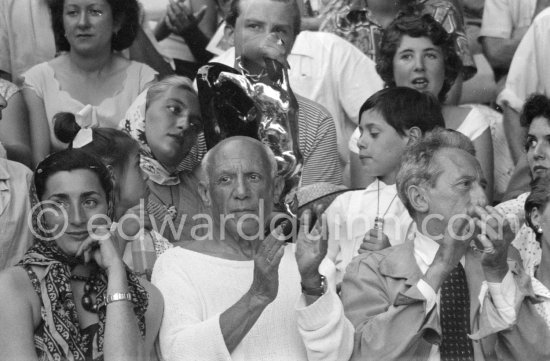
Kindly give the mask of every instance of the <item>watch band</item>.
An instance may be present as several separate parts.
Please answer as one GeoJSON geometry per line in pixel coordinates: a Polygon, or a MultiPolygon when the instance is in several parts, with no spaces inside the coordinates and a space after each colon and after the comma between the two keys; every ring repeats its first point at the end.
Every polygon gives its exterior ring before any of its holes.
{"type": "Polygon", "coordinates": [[[118,292],[111,295],[108,295],[106,299],[105,304],[107,305],[114,302],[121,301],[132,301],[132,297],[130,293],[124,293],[118,292]]]}
{"type": "Polygon", "coordinates": [[[319,287],[315,287],[313,288],[305,287],[301,282],[301,288],[303,293],[307,295],[314,296],[321,296],[325,294],[327,290],[327,284],[325,276],[321,275],[320,274],[321,283],[319,287]]]}

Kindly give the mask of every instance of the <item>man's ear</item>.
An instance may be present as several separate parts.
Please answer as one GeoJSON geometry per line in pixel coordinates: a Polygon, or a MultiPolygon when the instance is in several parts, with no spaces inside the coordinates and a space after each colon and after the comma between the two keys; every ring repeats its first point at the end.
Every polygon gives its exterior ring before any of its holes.
{"type": "Polygon", "coordinates": [[[205,205],[210,207],[211,205],[211,199],[207,184],[206,182],[201,180],[198,185],[198,191],[200,196],[202,200],[205,205]]]}
{"type": "Polygon", "coordinates": [[[406,133],[407,133],[408,139],[407,145],[413,144],[415,142],[419,140],[422,136],[422,132],[419,127],[413,126],[415,127],[411,127],[406,133]]]}
{"type": "Polygon", "coordinates": [[[407,190],[407,197],[410,203],[414,210],[418,213],[427,213],[430,209],[428,199],[429,196],[424,188],[416,185],[411,185],[407,190]]]}
{"type": "Polygon", "coordinates": [[[224,32],[224,38],[229,45],[230,43],[230,46],[234,46],[234,27],[226,23],[225,25],[224,32]]]}

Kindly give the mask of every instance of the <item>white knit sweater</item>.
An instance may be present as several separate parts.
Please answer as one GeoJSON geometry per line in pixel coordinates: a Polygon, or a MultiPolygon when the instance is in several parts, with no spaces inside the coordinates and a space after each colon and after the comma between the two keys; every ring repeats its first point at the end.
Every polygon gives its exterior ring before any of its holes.
{"type": "MultiPolygon", "coordinates": [[[[307,308],[301,292],[300,278],[294,254],[294,245],[288,245],[279,267],[279,289],[277,297],[264,311],[249,332],[231,354],[227,350],[219,323],[219,316],[241,298],[248,290],[252,282],[254,261],[234,261],[202,254],[177,247],[169,250],[159,257],[155,265],[152,281],[160,290],[164,297],[165,307],[159,338],[163,358],[167,361],[176,360],[271,360],[276,361],[295,360],[349,360],[353,346],[353,325],[344,317],[343,307],[331,284],[328,292],[307,308]]],[[[330,279],[334,280],[334,264],[326,259],[319,269],[330,279]]]]}

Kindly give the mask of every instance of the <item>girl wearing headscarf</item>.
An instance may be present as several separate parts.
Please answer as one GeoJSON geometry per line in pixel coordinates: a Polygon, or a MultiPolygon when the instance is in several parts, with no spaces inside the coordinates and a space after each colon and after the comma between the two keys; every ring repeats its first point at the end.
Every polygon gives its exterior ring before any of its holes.
{"type": "Polygon", "coordinates": [[[154,216],[153,228],[171,242],[183,241],[202,237],[205,227],[195,227],[210,216],[198,193],[198,166],[206,151],[206,146],[202,129],[202,122],[197,95],[190,80],[179,76],[171,76],[154,84],[137,98],[127,112],[125,119],[120,123],[120,128],[141,144],[141,167],[148,177],[149,197],[147,211],[154,216]]]}

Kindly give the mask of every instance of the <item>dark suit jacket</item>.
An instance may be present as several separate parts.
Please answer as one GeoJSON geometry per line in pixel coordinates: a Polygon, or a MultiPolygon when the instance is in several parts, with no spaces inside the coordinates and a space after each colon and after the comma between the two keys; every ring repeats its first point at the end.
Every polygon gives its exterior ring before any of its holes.
{"type": "MultiPolygon", "coordinates": [[[[441,341],[441,328],[436,306],[427,314],[425,308],[426,300],[415,285],[422,275],[414,257],[413,242],[407,242],[401,245],[376,252],[365,253],[356,257],[348,266],[342,285],[342,299],[346,315],[356,328],[352,360],[427,360],[432,346],[441,341]]],[[[516,323],[510,326],[500,319],[488,292],[481,307],[478,297],[484,276],[479,257],[473,251],[466,254],[465,267],[471,302],[471,337],[474,341],[475,360],[550,360],[550,331],[533,306],[537,300],[532,289],[530,279],[516,261],[509,259],[509,266],[518,289],[516,293],[515,306],[517,317],[516,323]]]]}

